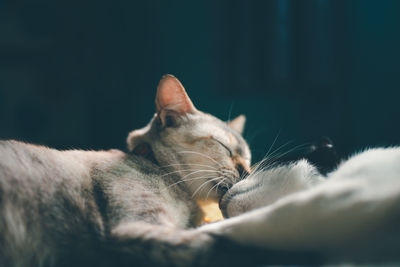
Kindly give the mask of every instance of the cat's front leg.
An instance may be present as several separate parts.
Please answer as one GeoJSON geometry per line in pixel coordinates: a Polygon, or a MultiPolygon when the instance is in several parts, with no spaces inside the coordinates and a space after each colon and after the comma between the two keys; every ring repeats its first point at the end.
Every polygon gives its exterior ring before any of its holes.
{"type": "Polygon", "coordinates": [[[303,253],[283,251],[278,249],[271,250],[253,246],[250,244],[241,244],[226,236],[220,234],[208,233],[198,229],[181,229],[167,226],[155,225],[139,222],[125,223],[118,226],[113,230],[110,238],[107,242],[107,249],[117,260],[113,266],[191,266],[189,267],[198,266],[216,267],[223,266],[259,266],[263,264],[273,264],[316,263],[312,261],[308,254],[303,253]]]}
{"type": "Polygon", "coordinates": [[[265,255],[265,251],[257,249],[251,250],[250,246],[246,247],[222,236],[205,233],[196,229],[183,229],[170,226],[157,225],[140,222],[130,222],[120,224],[112,230],[111,236],[107,242],[107,249],[118,258],[118,266],[173,266],[182,267],[205,266],[209,267],[216,266],[256,266],[261,258],[265,255]],[[256,254],[262,256],[254,257],[256,254]]]}
{"type": "Polygon", "coordinates": [[[192,230],[188,230],[177,228],[173,226],[167,226],[151,224],[143,222],[126,222],[119,225],[112,230],[110,236],[107,241],[107,247],[109,251],[119,256],[119,264],[125,266],[206,266],[206,256],[209,252],[215,241],[211,235],[192,230]]]}

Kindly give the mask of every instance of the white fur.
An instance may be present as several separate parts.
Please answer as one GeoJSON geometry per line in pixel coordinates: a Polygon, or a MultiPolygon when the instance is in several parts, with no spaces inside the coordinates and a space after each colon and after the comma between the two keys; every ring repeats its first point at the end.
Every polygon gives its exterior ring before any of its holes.
{"type": "Polygon", "coordinates": [[[227,211],[229,217],[236,216],[244,212],[268,205],[287,195],[303,190],[308,189],[323,181],[323,178],[319,176],[314,167],[308,164],[306,160],[301,160],[288,166],[281,166],[259,173],[257,172],[249,177],[236,184],[230,191],[227,197],[233,196],[233,199],[227,207],[227,211]]]}
{"type": "Polygon", "coordinates": [[[359,261],[363,260],[393,262],[399,262],[400,231],[398,224],[400,217],[400,148],[379,148],[369,150],[354,156],[341,164],[337,170],[329,174],[326,181],[321,182],[322,177],[316,177],[312,167],[304,161],[291,165],[251,175],[246,182],[237,183],[233,188],[233,192],[244,190],[243,196],[237,193],[237,200],[234,195],[228,205],[228,215],[234,215],[246,211],[251,211],[221,222],[204,226],[201,231],[224,235],[243,244],[252,245],[267,248],[297,250],[308,250],[321,252],[327,259],[334,261],[359,261]],[[254,190],[246,191],[250,183],[258,183],[263,185],[254,188],[254,190]],[[277,200],[277,194],[281,194],[281,198],[277,200]]]}

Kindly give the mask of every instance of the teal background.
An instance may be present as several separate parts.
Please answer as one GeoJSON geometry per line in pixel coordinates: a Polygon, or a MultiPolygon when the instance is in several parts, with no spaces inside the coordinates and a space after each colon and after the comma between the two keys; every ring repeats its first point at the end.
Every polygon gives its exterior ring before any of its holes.
{"type": "Polygon", "coordinates": [[[164,73],[172,73],[180,79],[197,107],[226,120],[242,113],[247,114],[248,122],[245,135],[250,142],[256,159],[260,158],[268,149],[279,132],[277,145],[292,141],[283,151],[326,135],[332,138],[340,154],[345,155],[364,147],[400,144],[400,50],[400,1],[345,0],[328,0],[214,1],[71,1],[29,0],[9,1],[0,0],[0,138],[22,140],[63,149],[76,148],[92,149],[125,148],[125,138],[130,130],[144,126],[153,115],[155,90],[159,79],[164,73]]]}

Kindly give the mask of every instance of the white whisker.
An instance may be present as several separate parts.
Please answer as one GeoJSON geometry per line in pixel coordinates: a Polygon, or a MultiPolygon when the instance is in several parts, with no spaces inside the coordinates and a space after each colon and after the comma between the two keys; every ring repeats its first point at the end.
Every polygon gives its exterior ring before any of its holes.
{"type": "MultiPolygon", "coordinates": [[[[252,172],[256,173],[261,171],[268,167],[272,166],[275,162],[284,156],[291,152],[301,148],[309,144],[310,143],[306,143],[299,145],[292,148],[287,151],[282,153],[278,153],[278,149],[271,153],[268,158],[265,158],[254,166],[251,168],[255,170],[252,172]]],[[[280,149],[287,145],[289,142],[279,148],[280,149]]]]}
{"type": "Polygon", "coordinates": [[[206,201],[208,198],[210,193],[211,193],[214,187],[216,190],[216,194],[218,189],[218,188],[220,184],[226,180],[228,178],[222,178],[224,179],[220,179],[222,180],[220,181],[212,187],[211,188],[208,192],[206,196],[206,201]]]}
{"type": "Polygon", "coordinates": [[[211,182],[221,178],[222,177],[217,176],[219,177],[216,177],[205,182],[195,190],[196,191],[192,194],[192,198],[194,197],[197,192],[207,184],[211,182]]]}
{"type": "Polygon", "coordinates": [[[215,170],[216,170],[218,169],[211,166],[202,164],[197,164],[193,163],[187,164],[175,163],[177,164],[172,164],[161,166],[159,167],[161,168],[165,168],[173,166],[196,166],[205,167],[215,170]]]}
{"type": "Polygon", "coordinates": [[[168,188],[183,182],[192,181],[194,180],[205,179],[215,178],[216,176],[214,175],[210,176],[212,175],[208,176],[204,175],[204,176],[197,177],[183,180],[181,180],[172,184],[167,187],[168,188]]]}
{"type": "Polygon", "coordinates": [[[177,153],[190,153],[200,155],[211,160],[217,164],[221,167],[223,167],[221,163],[217,162],[216,160],[205,154],[199,152],[193,151],[181,151],[177,153]]]}
{"type": "MultiPolygon", "coordinates": [[[[163,174],[157,177],[159,177],[159,178],[170,175],[170,174],[182,172],[187,171],[199,171],[199,169],[182,169],[184,170],[179,170],[173,171],[163,174]]],[[[209,172],[216,172],[213,170],[202,170],[200,171],[209,172]]]]}

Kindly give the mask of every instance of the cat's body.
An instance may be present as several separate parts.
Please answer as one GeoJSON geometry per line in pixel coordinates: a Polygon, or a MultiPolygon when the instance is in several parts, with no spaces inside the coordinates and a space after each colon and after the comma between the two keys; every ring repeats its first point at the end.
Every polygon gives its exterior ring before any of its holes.
{"type": "Polygon", "coordinates": [[[158,86],[156,100],[156,114],[146,127],[132,132],[128,137],[129,155],[118,150],[102,151],[84,151],[76,150],[62,151],[15,141],[0,141],[0,266],[89,266],[140,265],[186,266],[196,264],[204,264],[208,261],[207,252],[216,244],[210,235],[192,230],[202,220],[202,213],[197,203],[198,199],[208,198],[216,200],[249,169],[250,153],[247,145],[240,134],[244,123],[243,116],[228,123],[196,110],[179,81],[174,76],[165,76],[158,86]]]}
{"type": "Polygon", "coordinates": [[[78,253],[80,249],[88,250],[82,256],[92,253],[90,249],[104,241],[125,222],[137,222],[170,227],[186,228],[195,226],[202,214],[183,184],[167,188],[179,179],[173,174],[159,178],[163,173],[150,162],[134,155],[128,155],[118,151],[58,151],[44,147],[25,144],[13,141],[0,142],[0,155],[3,155],[0,165],[1,212],[0,225],[2,239],[0,257],[4,266],[11,266],[11,262],[17,266],[31,266],[36,263],[56,263],[59,258],[67,259],[73,253],[78,253]]]}

